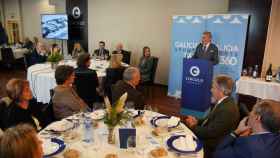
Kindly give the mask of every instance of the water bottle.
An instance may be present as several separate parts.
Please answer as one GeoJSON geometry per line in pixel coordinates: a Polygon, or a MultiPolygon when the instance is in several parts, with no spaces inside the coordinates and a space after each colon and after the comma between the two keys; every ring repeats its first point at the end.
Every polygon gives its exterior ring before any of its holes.
{"type": "Polygon", "coordinates": [[[92,120],[90,118],[86,117],[84,121],[84,139],[83,141],[87,143],[89,143],[93,142],[93,133],[92,120]]]}
{"type": "Polygon", "coordinates": [[[257,66],[256,64],[253,72],[252,76],[255,80],[258,76],[258,64],[257,66]]]}

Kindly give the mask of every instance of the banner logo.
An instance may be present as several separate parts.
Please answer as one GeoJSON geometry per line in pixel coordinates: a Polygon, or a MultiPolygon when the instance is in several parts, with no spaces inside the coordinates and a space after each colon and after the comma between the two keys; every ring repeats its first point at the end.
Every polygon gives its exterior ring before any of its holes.
{"type": "Polygon", "coordinates": [[[190,74],[194,77],[198,76],[200,73],[200,69],[196,66],[192,66],[190,69],[190,74]]]}
{"type": "Polygon", "coordinates": [[[81,14],[81,11],[79,7],[75,6],[72,10],[72,16],[76,19],[80,18],[81,14]]]}

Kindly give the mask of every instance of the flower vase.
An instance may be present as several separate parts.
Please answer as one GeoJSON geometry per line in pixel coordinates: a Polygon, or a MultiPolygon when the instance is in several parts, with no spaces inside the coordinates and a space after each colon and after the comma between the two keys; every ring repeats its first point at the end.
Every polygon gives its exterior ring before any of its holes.
{"type": "Polygon", "coordinates": [[[107,139],[108,143],[109,144],[115,144],[115,138],[114,127],[108,127],[108,141],[107,139]]]}
{"type": "Polygon", "coordinates": [[[58,62],[51,62],[51,67],[52,69],[56,69],[58,65],[58,62]]]}

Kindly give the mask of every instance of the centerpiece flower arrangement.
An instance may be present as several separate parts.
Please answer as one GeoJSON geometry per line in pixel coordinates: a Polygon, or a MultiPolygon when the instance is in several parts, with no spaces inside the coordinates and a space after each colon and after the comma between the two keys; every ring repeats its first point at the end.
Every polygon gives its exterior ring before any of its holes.
{"type": "Polygon", "coordinates": [[[124,108],[127,97],[127,93],[124,93],[115,104],[116,105],[112,106],[108,98],[109,97],[104,97],[104,100],[106,108],[106,114],[104,119],[104,123],[107,125],[109,134],[108,135],[108,142],[109,144],[113,144],[115,143],[114,134],[114,128],[118,125],[123,125],[127,123],[128,121],[132,119],[132,113],[128,111],[125,111],[124,108]]]}
{"type": "Polygon", "coordinates": [[[60,60],[61,61],[63,59],[63,55],[59,52],[53,52],[48,56],[47,61],[51,62],[51,68],[54,69],[56,68],[60,60]]]}

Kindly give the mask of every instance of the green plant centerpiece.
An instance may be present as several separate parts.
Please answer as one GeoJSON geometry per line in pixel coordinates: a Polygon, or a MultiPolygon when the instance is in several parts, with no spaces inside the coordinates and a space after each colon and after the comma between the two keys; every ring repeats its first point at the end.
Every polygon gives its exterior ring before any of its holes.
{"type": "Polygon", "coordinates": [[[109,97],[104,97],[104,101],[106,106],[106,114],[104,119],[104,123],[107,125],[109,134],[108,135],[108,143],[110,144],[114,144],[115,142],[114,130],[117,125],[123,125],[127,123],[127,121],[131,120],[132,118],[132,113],[124,110],[124,106],[127,98],[127,93],[124,93],[115,104],[116,105],[112,106],[108,98],[109,97]]]}
{"type": "Polygon", "coordinates": [[[63,55],[59,52],[53,52],[48,56],[47,61],[51,62],[51,68],[54,69],[56,68],[60,60],[61,61],[63,59],[63,55]]]}

